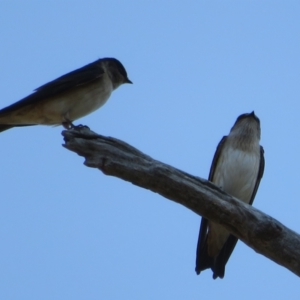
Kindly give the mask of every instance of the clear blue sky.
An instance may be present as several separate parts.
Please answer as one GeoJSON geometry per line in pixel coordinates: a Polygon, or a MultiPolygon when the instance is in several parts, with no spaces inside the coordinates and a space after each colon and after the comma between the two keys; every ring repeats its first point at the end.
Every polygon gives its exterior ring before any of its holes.
{"type": "MultiPolygon", "coordinates": [[[[103,108],[79,121],[98,133],[122,139],[155,158],[197,176],[207,178],[214,151],[220,139],[228,133],[238,115],[254,110],[261,120],[262,136],[261,144],[265,147],[266,169],[254,205],[297,232],[300,231],[299,171],[300,125],[299,113],[300,51],[300,1],[116,1],[0,1],[0,106],[4,107],[22,98],[44,83],[102,57],[116,57],[124,64],[134,84],[120,87],[103,108]]],[[[196,247],[200,217],[185,208],[149,191],[84,166],[82,158],[62,148],[61,127],[41,127],[13,129],[0,134],[1,156],[0,180],[1,184],[0,217],[0,299],[8,300],[101,299],[299,299],[299,278],[290,272],[239,242],[227,265],[225,279],[213,281],[210,269],[197,276],[194,271],[196,247]]]]}

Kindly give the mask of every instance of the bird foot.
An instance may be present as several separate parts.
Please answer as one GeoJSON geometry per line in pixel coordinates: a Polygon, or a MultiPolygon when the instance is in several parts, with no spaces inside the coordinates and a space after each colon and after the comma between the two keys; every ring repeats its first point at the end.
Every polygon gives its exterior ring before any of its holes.
{"type": "Polygon", "coordinates": [[[75,125],[70,121],[64,121],[66,122],[62,122],[62,126],[66,129],[69,130],[75,127],[75,125]]]}
{"type": "Polygon", "coordinates": [[[82,128],[91,129],[89,127],[85,125],[79,124],[80,125],[75,125],[77,126],[73,125],[73,129],[84,129],[82,128]]]}

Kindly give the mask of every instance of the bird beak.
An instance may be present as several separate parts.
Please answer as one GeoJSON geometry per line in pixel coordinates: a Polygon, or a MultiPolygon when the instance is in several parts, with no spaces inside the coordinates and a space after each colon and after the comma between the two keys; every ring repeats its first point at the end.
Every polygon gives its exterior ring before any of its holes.
{"type": "Polygon", "coordinates": [[[127,78],[126,77],[125,83],[133,84],[133,82],[131,81],[127,78]]]}

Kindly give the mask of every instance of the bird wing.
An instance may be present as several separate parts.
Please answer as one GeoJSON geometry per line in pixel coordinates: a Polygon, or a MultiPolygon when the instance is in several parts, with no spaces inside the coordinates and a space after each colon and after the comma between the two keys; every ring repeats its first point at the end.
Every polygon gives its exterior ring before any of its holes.
{"type": "Polygon", "coordinates": [[[105,71],[101,65],[101,59],[100,59],[92,63],[88,64],[81,68],[77,69],[62,76],[39,87],[31,94],[17,102],[0,110],[0,114],[4,114],[9,113],[27,105],[33,104],[37,102],[45,100],[50,97],[56,96],[58,94],[64,93],[74,88],[85,84],[102,77],[105,71]]]}
{"type": "MultiPolygon", "coordinates": [[[[198,240],[196,254],[196,264],[195,271],[199,276],[200,272],[208,268],[212,268],[213,264],[213,258],[208,255],[207,248],[207,237],[208,221],[207,219],[202,217],[201,222],[198,240]]],[[[224,136],[219,143],[216,149],[211,166],[209,174],[209,181],[212,181],[214,176],[215,170],[223,148],[225,143],[226,143],[227,136],[224,136]]]]}
{"type": "Polygon", "coordinates": [[[251,206],[253,202],[257,192],[259,185],[264,173],[265,163],[264,154],[264,150],[262,146],[260,146],[260,161],[259,170],[255,186],[249,203],[251,206]]]}

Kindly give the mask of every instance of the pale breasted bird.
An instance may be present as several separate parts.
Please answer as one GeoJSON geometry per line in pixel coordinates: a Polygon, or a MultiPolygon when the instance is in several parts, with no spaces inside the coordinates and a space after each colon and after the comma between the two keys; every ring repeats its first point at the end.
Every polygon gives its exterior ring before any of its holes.
{"type": "MultiPolygon", "coordinates": [[[[228,136],[224,136],[217,147],[212,163],[209,175],[209,180],[229,194],[248,204],[252,205],[264,171],[264,152],[263,147],[259,145],[261,134],[260,121],[253,112],[244,114],[238,117],[228,136]]],[[[223,226],[203,218],[202,217],[198,240],[196,256],[196,266],[195,270],[197,274],[208,268],[212,270],[214,280],[218,277],[223,278],[225,273],[225,266],[234,249],[238,239],[227,231],[223,226]]]]}
{"type": "Polygon", "coordinates": [[[74,127],[72,122],[91,113],[104,105],[109,98],[112,92],[124,83],[133,83],[127,78],[127,73],[121,62],[114,58],[103,58],[77,69],[43,85],[36,89],[33,93],[17,102],[0,110],[0,132],[8,129],[14,127],[37,125],[63,125],[66,129],[74,127]]]}

